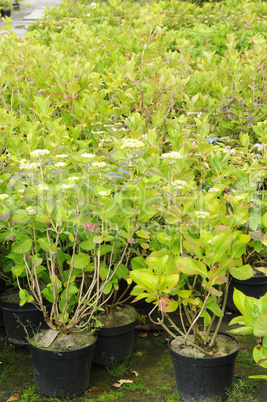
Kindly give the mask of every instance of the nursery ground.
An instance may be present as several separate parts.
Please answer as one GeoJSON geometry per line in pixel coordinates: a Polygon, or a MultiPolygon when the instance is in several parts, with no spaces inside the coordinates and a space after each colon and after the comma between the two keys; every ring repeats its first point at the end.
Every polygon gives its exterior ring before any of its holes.
{"type": "MultiPolygon", "coordinates": [[[[171,358],[169,354],[164,332],[153,330],[149,325],[146,327],[147,322],[142,322],[142,328],[135,331],[134,346],[132,358],[117,367],[106,368],[92,367],[90,382],[87,392],[81,397],[74,400],[78,402],[93,401],[138,401],[143,402],[151,400],[169,402],[179,401],[176,390],[171,358]],[[126,383],[120,387],[113,386],[121,379],[132,380],[132,383],[126,383]]],[[[0,402],[7,402],[12,395],[20,401],[39,402],[56,401],[56,398],[50,398],[40,397],[34,390],[31,355],[27,347],[12,346],[6,341],[4,328],[0,327],[0,402]]],[[[248,380],[247,375],[254,373],[263,373],[264,369],[256,367],[251,357],[251,353],[256,339],[252,336],[239,336],[241,349],[235,369],[236,376],[234,389],[230,394],[228,400],[232,402],[250,401],[265,402],[267,393],[267,382],[259,381],[256,387],[252,388],[256,380],[248,380]],[[251,390],[255,391],[250,395],[251,390]]],[[[222,326],[222,330],[227,330],[227,324],[232,315],[227,315],[222,326]]]]}

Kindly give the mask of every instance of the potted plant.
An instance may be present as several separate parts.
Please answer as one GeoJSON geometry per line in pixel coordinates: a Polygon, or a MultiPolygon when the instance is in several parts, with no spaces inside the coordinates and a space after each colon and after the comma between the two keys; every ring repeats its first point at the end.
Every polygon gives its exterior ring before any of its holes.
{"type": "MultiPolygon", "coordinates": [[[[33,358],[36,388],[43,395],[73,396],[82,393],[88,383],[95,338],[90,335],[100,323],[99,313],[110,310],[109,305],[118,286],[119,277],[127,276],[127,262],[130,258],[126,254],[131,246],[134,232],[139,228],[136,218],[142,210],[138,211],[134,208],[136,200],[133,196],[135,186],[128,189],[124,187],[124,175],[111,189],[110,180],[116,165],[104,161],[95,154],[81,151],[70,154],[64,153],[56,154],[46,149],[36,149],[19,162],[19,167],[12,165],[13,172],[5,184],[6,198],[6,210],[10,211],[5,216],[5,236],[12,236],[12,246],[8,258],[13,261],[12,272],[17,281],[20,290],[21,306],[26,302],[35,304],[42,312],[45,320],[50,329],[44,336],[42,331],[30,339],[33,358]],[[66,364],[72,351],[71,334],[75,336],[74,347],[78,342],[78,332],[81,332],[82,339],[88,337],[88,352],[82,347],[74,352],[81,361],[75,366],[80,368],[75,375],[73,367],[66,364]],[[55,361],[53,368],[47,368],[46,363],[51,361],[51,356],[55,361]],[[44,302],[44,298],[52,304],[50,313],[44,302]],[[85,368],[81,370],[81,364],[86,364],[85,368]],[[63,367],[67,368],[63,377],[63,367]],[[53,349],[47,351],[46,346],[53,349]],[[23,286],[26,279],[27,287],[23,286]]],[[[113,307],[117,304],[114,300],[113,307]]]]}
{"type": "Polygon", "coordinates": [[[40,393],[49,396],[73,397],[82,393],[88,384],[95,337],[91,335],[91,328],[95,327],[94,315],[101,306],[103,295],[108,284],[112,279],[124,258],[128,245],[127,241],[120,239],[116,218],[111,209],[115,199],[103,193],[104,188],[94,184],[98,181],[97,169],[90,166],[92,154],[82,153],[72,156],[65,154],[53,155],[46,149],[31,151],[29,159],[23,159],[18,166],[13,168],[15,174],[6,183],[6,208],[12,212],[6,215],[6,236],[12,236],[12,247],[8,257],[13,261],[12,274],[16,277],[20,291],[21,305],[28,301],[34,304],[42,311],[45,321],[50,329],[44,336],[42,331],[30,340],[33,359],[36,387],[40,393]],[[113,252],[119,239],[122,246],[121,258],[113,265],[113,252]],[[52,304],[50,312],[47,308],[44,298],[52,304]],[[82,343],[78,342],[78,331],[81,335],[82,343]],[[109,253],[108,263],[104,258],[109,253]],[[44,346],[49,346],[51,350],[46,350],[44,346]],[[75,367],[79,367],[77,372],[73,371],[75,367]],[[27,287],[23,286],[26,278],[27,287]],[[71,340],[74,332],[75,340],[71,340]]]}
{"type": "MultiPolygon", "coordinates": [[[[231,330],[231,333],[236,334],[252,334],[259,339],[257,339],[257,344],[253,350],[253,357],[256,363],[262,367],[267,368],[267,297],[267,293],[258,299],[246,295],[237,289],[235,288],[233,298],[234,302],[241,315],[232,319],[229,325],[237,324],[241,326],[231,330]]],[[[267,379],[267,375],[253,375],[249,378],[267,379]]]]}
{"type": "Polygon", "coordinates": [[[11,11],[10,2],[7,0],[1,0],[0,3],[1,17],[5,18],[6,17],[10,17],[11,15],[11,11]]]}
{"type": "Polygon", "coordinates": [[[20,2],[17,0],[15,0],[12,4],[14,10],[16,10],[20,9],[20,2]]]}
{"type": "Polygon", "coordinates": [[[219,332],[226,305],[230,274],[239,279],[247,279],[253,275],[251,266],[243,264],[242,257],[250,240],[250,236],[244,233],[244,226],[249,218],[249,205],[246,194],[238,190],[234,184],[235,177],[229,179],[229,165],[233,163],[216,149],[216,154],[205,144],[200,141],[199,149],[206,150],[200,154],[205,162],[200,167],[196,160],[193,171],[190,161],[197,159],[184,147],[182,151],[164,154],[161,173],[164,183],[161,189],[162,194],[160,207],[164,214],[161,228],[151,237],[150,246],[151,253],[147,258],[137,257],[132,260],[131,280],[136,284],[132,292],[136,301],[142,299],[155,305],[149,314],[150,319],[164,328],[172,338],[169,342],[169,346],[174,365],[178,395],[185,401],[223,400],[226,390],[233,381],[234,364],[239,348],[239,342],[231,336],[219,332]],[[213,161],[217,158],[222,174],[218,177],[217,165],[213,161]],[[177,311],[180,320],[179,324],[171,314],[177,311]],[[221,339],[225,339],[226,349],[222,348],[221,339]],[[187,164],[182,163],[187,158],[187,164]]]}
{"type": "Polygon", "coordinates": [[[250,236],[256,237],[262,239],[262,241],[258,240],[252,242],[255,243],[259,243],[261,248],[258,253],[253,247],[247,247],[247,251],[243,259],[244,263],[249,262],[253,269],[253,276],[246,280],[239,280],[235,278],[231,278],[227,302],[227,306],[231,311],[236,312],[238,311],[233,299],[234,288],[242,292],[246,295],[251,297],[258,298],[264,295],[267,291],[267,247],[263,243],[265,238],[264,234],[250,232],[250,236]]]}

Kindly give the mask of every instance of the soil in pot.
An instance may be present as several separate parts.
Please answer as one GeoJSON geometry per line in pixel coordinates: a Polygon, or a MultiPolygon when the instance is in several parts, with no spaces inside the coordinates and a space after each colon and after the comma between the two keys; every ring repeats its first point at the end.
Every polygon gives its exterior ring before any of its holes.
{"type": "Polygon", "coordinates": [[[127,305],[122,305],[117,307],[113,311],[107,314],[101,313],[97,316],[97,320],[101,321],[102,327],[98,329],[97,334],[98,338],[93,358],[93,363],[104,366],[112,364],[120,364],[127,356],[131,355],[133,346],[134,330],[137,322],[138,314],[134,307],[127,305]]]}
{"type": "Polygon", "coordinates": [[[96,338],[87,331],[81,331],[77,329],[71,329],[68,334],[63,334],[57,331],[48,330],[38,333],[32,338],[30,346],[32,354],[35,385],[37,392],[42,395],[49,397],[69,398],[72,399],[83,394],[89,383],[91,368],[93,352],[95,346],[96,338]]]}
{"type": "Polygon", "coordinates": [[[169,346],[170,352],[173,362],[178,393],[181,398],[184,402],[217,402],[226,400],[226,391],[231,385],[233,380],[235,361],[238,353],[239,343],[234,337],[228,334],[219,333],[216,338],[215,345],[212,350],[213,356],[209,358],[193,346],[185,347],[181,338],[169,341],[169,346]]]}
{"type": "Polygon", "coordinates": [[[24,345],[28,343],[27,339],[27,335],[38,329],[46,327],[46,325],[44,321],[42,312],[32,303],[27,303],[21,307],[19,304],[20,300],[19,296],[18,289],[14,288],[10,288],[3,292],[0,297],[0,306],[2,309],[3,317],[8,341],[14,344],[20,345],[24,345]]]}

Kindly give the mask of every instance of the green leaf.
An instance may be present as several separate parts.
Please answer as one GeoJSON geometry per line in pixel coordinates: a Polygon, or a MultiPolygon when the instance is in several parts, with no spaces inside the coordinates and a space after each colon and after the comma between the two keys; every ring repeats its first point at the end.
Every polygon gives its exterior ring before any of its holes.
{"type": "Polygon", "coordinates": [[[229,269],[230,274],[235,278],[239,280],[246,280],[252,277],[253,277],[253,270],[251,266],[247,264],[240,267],[233,267],[229,269]]]}
{"type": "Polygon", "coordinates": [[[55,302],[54,301],[54,297],[53,292],[51,288],[46,288],[48,287],[44,288],[41,292],[44,296],[46,299],[47,300],[51,303],[55,302]]]}
{"type": "Polygon", "coordinates": [[[42,249],[43,250],[48,253],[53,254],[56,252],[56,249],[54,244],[50,238],[50,243],[49,243],[47,238],[45,237],[41,238],[40,236],[37,240],[38,243],[42,249]]]}
{"type": "Polygon", "coordinates": [[[105,294],[110,294],[110,293],[112,289],[112,284],[113,283],[109,282],[105,285],[103,292],[105,294]]]}
{"type": "Polygon", "coordinates": [[[42,224],[48,225],[50,222],[50,220],[48,216],[44,214],[40,213],[37,213],[34,217],[35,221],[42,224]]]}
{"type": "Polygon", "coordinates": [[[11,270],[13,274],[17,277],[25,277],[26,275],[26,270],[24,265],[15,265],[11,270]],[[23,274],[25,275],[22,275],[23,274]]]}
{"type": "Polygon", "coordinates": [[[235,288],[234,291],[233,296],[233,300],[235,305],[240,312],[242,315],[244,311],[245,299],[245,295],[239,290],[235,288]]]}
{"type": "MultiPolygon", "coordinates": [[[[254,335],[258,337],[262,337],[267,336],[267,310],[266,310],[257,318],[254,327],[254,332],[253,330],[254,335]]],[[[267,309],[267,306],[266,307],[267,309]]]]}
{"type": "Polygon", "coordinates": [[[30,216],[29,215],[26,211],[27,210],[16,210],[16,211],[12,213],[11,218],[11,222],[17,224],[22,224],[26,223],[30,220],[30,216]]]}
{"type": "Polygon", "coordinates": [[[3,221],[8,220],[11,215],[11,210],[6,206],[1,206],[0,209],[0,221],[3,221]]]}
{"type": "Polygon", "coordinates": [[[241,335],[252,334],[253,332],[253,327],[239,327],[241,328],[236,328],[231,330],[230,332],[237,335],[241,335]]]}
{"type": "Polygon", "coordinates": [[[131,259],[131,265],[133,270],[137,269],[144,268],[146,267],[146,263],[144,258],[142,257],[135,257],[131,259]]]}
{"type": "Polygon", "coordinates": [[[32,295],[30,295],[26,289],[20,289],[19,292],[20,302],[20,306],[22,306],[26,303],[31,303],[34,299],[32,295]]]}
{"type": "Polygon", "coordinates": [[[86,268],[87,264],[88,266],[90,262],[90,257],[89,255],[82,252],[80,252],[74,256],[74,268],[76,268],[81,269],[86,268]]]}
{"type": "Polygon", "coordinates": [[[87,240],[80,243],[80,247],[84,250],[89,251],[95,249],[96,245],[96,244],[97,243],[93,242],[93,238],[92,240],[87,240]]]}
{"type": "Polygon", "coordinates": [[[253,357],[256,362],[256,363],[265,368],[267,368],[267,349],[263,347],[261,347],[258,349],[256,345],[253,350],[253,357]]]}
{"type": "Polygon", "coordinates": [[[20,254],[26,254],[31,250],[32,244],[32,239],[28,238],[26,238],[13,244],[12,248],[12,252],[20,254]]]}
{"type": "Polygon", "coordinates": [[[183,257],[185,258],[180,257],[176,257],[175,260],[176,265],[179,270],[184,273],[188,275],[199,275],[204,278],[208,276],[207,269],[205,265],[201,261],[195,260],[190,257],[183,257]]]}

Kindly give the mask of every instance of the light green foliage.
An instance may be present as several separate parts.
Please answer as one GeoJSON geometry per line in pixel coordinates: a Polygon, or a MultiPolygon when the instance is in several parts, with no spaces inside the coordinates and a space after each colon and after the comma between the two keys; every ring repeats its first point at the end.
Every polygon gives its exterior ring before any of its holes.
{"type": "MultiPolygon", "coordinates": [[[[179,304],[192,307],[191,323],[204,318],[205,327],[211,325],[214,315],[220,319],[224,310],[223,289],[229,274],[239,279],[245,279],[253,275],[250,261],[243,261],[248,249],[261,254],[266,252],[267,204],[263,184],[266,179],[266,3],[241,1],[203,2],[198,5],[190,2],[164,1],[141,2],[112,0],[94,5],[84,1],[74,3],[64,0],[62,4],[47,11],[44,19],[33,24],[24,41],[18,41],[14,33],[1,37],[0,96],[1,200],[0,211],[0,238],[4,245],[2,276],[11,283],[39,280],[45,288],[35,288],[39,302],[42,295],[58,305],[58,320],[65,325],[75,318],[74,306],[85,309],[88,299],[95,310],[95,289],[100,290],[102,301],[118,291],[120,278],[127,279],[129,263],[132,257],[132,278],[136,281],[135,296],[151,301],[167,312],[175,310],[179,304]],[[89,288],[92,292],[89,299],[83,298],[89,288]]],[[[29,295],[23,292],[22,303],[29,300],[29,295]]]]}
{"type": "MultiPolygon", "coordinates": [[[[230,325],[239,324],[241,327],[231,330],[232,333],[237,334],[252,334],[256,337],[260,338],[258,344],[254,347],[253,352],[253,357],[257,364],[267,369],[267,294],[258,299],[244,295],[242,292],[235,288],[234,292],[233,299],[236,306],[242,315],[234,318],[231,320],[230,325]]],[[[262,378],[267,379],[267,375],[263,375],[259,376],[250,376],[253,378],[262,378]]]]}

